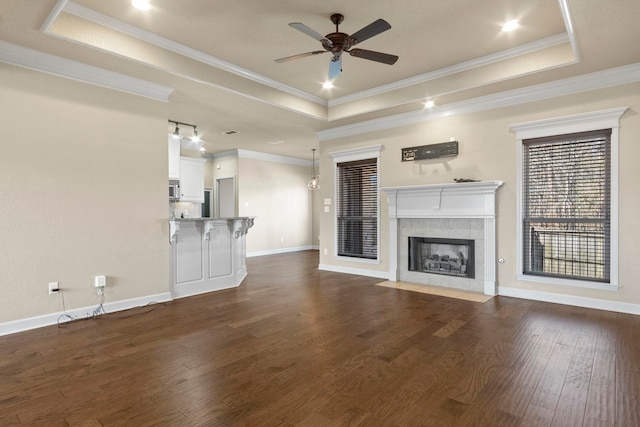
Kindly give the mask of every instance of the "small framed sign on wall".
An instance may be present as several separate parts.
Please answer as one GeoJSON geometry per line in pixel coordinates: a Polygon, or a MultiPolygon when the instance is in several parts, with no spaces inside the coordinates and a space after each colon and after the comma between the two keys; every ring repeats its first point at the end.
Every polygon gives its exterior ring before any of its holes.
{"type": "Polygon", "coordinates": [[[458,141],[448,141],[450,142],[403,148],[401,150],[402,152],[401,161],[405,162],[408,161],[423,160],[447,157],[453,157],[457,156],[459,152],[458,147],[458,141]]]}

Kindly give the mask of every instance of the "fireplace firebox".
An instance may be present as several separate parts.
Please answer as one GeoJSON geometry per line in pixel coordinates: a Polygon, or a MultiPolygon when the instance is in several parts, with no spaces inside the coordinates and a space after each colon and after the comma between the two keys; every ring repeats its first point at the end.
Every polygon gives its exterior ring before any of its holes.
{"type": "Polygon", "coordinates": [[[417,237],[408,237],[409,252],[408,263],[408,270],[427,273],[438,274],[475,279],[474,267],[475,263],[474,256],[474,240],[441,238],[417,237]]]}

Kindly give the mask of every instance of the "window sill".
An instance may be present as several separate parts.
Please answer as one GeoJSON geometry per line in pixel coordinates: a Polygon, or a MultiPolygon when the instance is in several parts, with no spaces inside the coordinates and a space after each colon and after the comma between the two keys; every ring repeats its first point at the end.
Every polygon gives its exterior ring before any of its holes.
{"type": "Polygon", "coordinates": [[[378,259],[369,259],[352,257],[338,256],[334,256],[335,261],[348,262],[353,262],[365,264],[380,264],[380,260],[378,259]]]}
{"type": "Polygon", "coordinates": [[[614,291],[619,291],[620,286],[613,284],[601,283],[577,280],[564,279],[547,277],[541,276],[518,274],[516,278],[521,281],[535,282],[540,283],[576,287],[614,291]]]}

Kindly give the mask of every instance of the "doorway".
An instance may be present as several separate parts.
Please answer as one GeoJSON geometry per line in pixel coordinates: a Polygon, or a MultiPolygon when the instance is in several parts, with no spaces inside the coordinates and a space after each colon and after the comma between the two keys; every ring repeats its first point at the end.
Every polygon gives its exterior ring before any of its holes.
{"type": "Polygon", "coordinates": [[[236,209],[236,202],[235,179],[234,177],[230,177],[226,178],[216,178],[216,200],[215,209],[217,218],[231,218],[237,216],[236,209]]]}

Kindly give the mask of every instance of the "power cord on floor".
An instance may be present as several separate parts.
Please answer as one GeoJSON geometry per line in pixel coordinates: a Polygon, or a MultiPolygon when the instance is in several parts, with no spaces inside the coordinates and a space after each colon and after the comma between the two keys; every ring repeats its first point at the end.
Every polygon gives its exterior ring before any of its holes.
{"type": "Polygon", "coordinates": [[[104,309],[105,295],[103,290],[100,296],[100,300],[98,305],[91,313],[84,317],[77,316],[73,316],[67,313],[65,303],[63,290],[61,288],[59,291],[61,295],[63,310],[63,314],[58,317],[57,322],[58,328],[65,328],[70,323],[82,320],[96,319],[97,320],[124,319],[140,315],[143,315],[151,312],[160,306],[166,306],[166,302],[157,302],[153,301],[141,306],[132,307],[131,309],[146,307],[150,307],[150,309],[140,313],[133,313],[122,316],[111,315],[107,317],[103,317],[102,315],[110,314],[104,309]],[[63,319],[67,319],[64,322],[63,319]]]}

